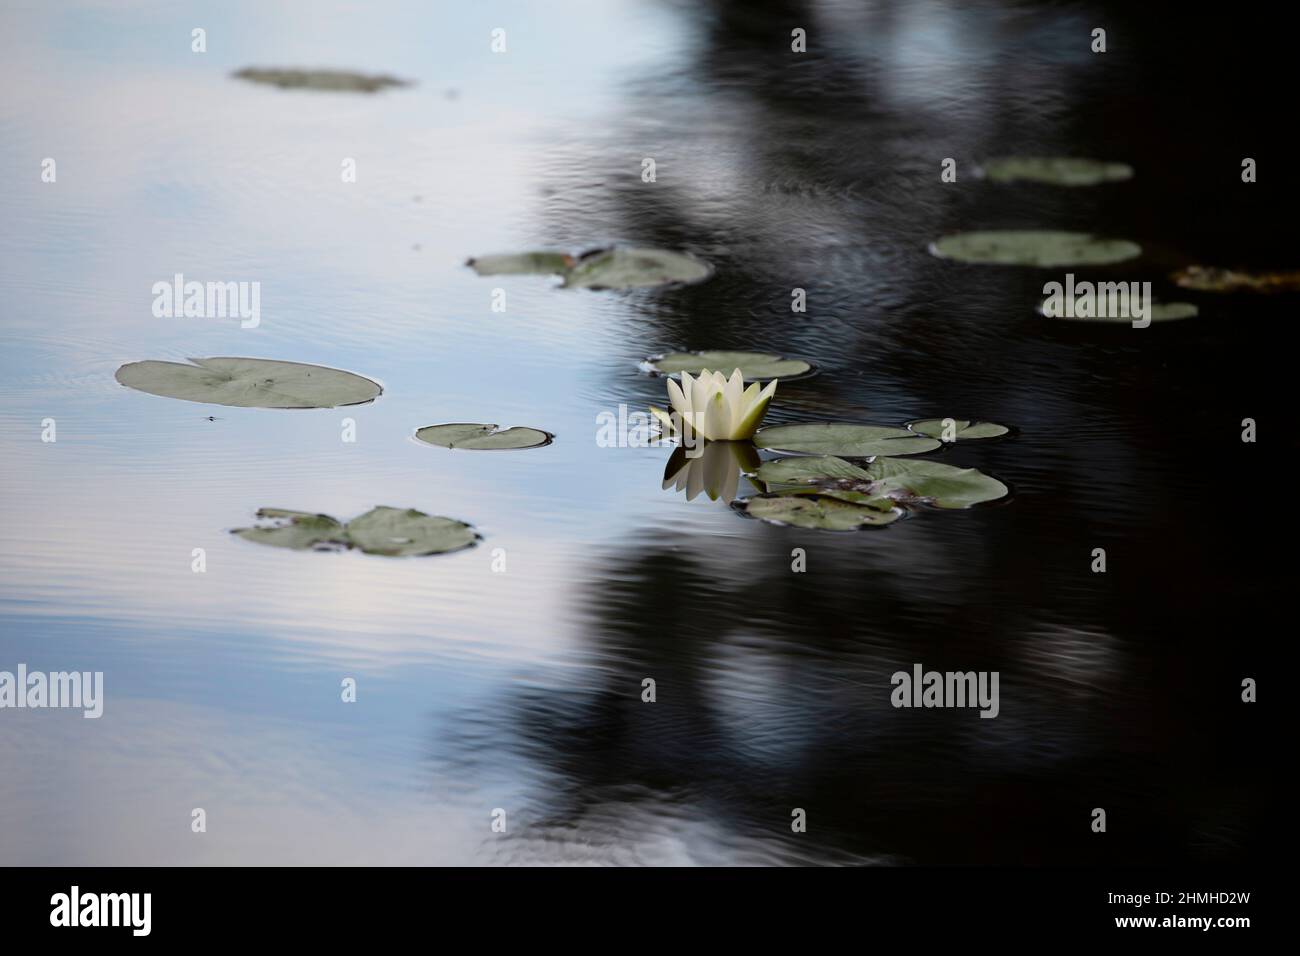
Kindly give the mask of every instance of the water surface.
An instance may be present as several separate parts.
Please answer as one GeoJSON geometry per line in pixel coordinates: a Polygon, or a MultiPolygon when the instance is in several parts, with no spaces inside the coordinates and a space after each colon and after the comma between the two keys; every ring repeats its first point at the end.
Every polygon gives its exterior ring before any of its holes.
{"type": "Polygon", "coordinates": [[[681,3],[594,3],[14,4],[1,15],[0,335],[0,669],[103,670],[106,714],[8,710],[0,714],[0,861],[8,864],[1122,862],[1250,860],[1269,784],[1263,716],[1238,700],[1240,678],[1269,672],[1292,525],[1278,467],[1294,442],[1282,399],[1294,298],[1196,296],[1203,318],[1144,330],[1052,324],[1034,313],[1046,272],[942,263],[925,246],[948,231],[999,227],[1091,230],[1143,243],[1147,256],[1100,278],[1155,280],[1187,262],[1294,268],[1279,160],[1251,187],[1237,173],[1275,113],[1268,58],[1161,17],[1068,3],[681,3]],[[834,536],[777,528],[660,487],[670,448],[598,448],[598,414],[662,401],[664,384],[636,367],[657,351],[758,348],[810,359],[820,374],[781,387],[769,420],[901,421],[952,415],[1014,425],[1015,437],[945,449],[942,460],[989,471],[1015,492],[998,507],[917,516],[877,531],[834,536]],[[386,394],[367,407],[293,412],[204,406],[130,392],[112,379],[124,361],[239,354],[338,366],[381,381],[386,394]],[[266,505],[354,516],[380,503],[470,520],[485,538],[468,553],[407,560],[263,549],[227,534],[266,505]],[[577,250],[619,241],[692,251],[718,268],[701,286],[631,293],[564,291],[542,277],[479,278],[462,263],[474,254],[544,247],[577,250]],[[1136,179],[1090,190],[978,184],[967,173],[978,158],[1009,153],[1090,155],[1132,163],[1136,179]],[[1001,672],[1001,715],[892,709],[889,676],[913,665],[1001,672]],[[262,321],[154,318],[150,288],[180,272],[192,280],[260,281],[262,321]],[[229,78],[248,65],[354,68],[418,81],[374,96],[282,91],[229,78]],[[554,445],[522,453],[455,453],[413,442],[416,427],[455,420],[530,425],[556,433],[554,445]],[[1104,844],[1087,827],[1095,806],[1111,814],[1104,844]],[[1112,51],[1090,54],[1089,30],[1106,24],[1112,51]],[[939,183],[940,160],[958,157],[959,183],[939,183]],[[810,31],[808,54],[788,51],[794,26],[810,31]],[[1261,442],[1239,441],[1245,416],[1259,419],[1261,442]],[[192,27],[207,29],[208,53],[190,52],[192,27]],[[57,159],[57,183],[40,182],[41,158],[57,159]],[[793,287],[807,289],[808,313],[790,312],[793,287]],[[808,811],[808,833],[790,832],[793,807],[808,811]],[[509,52],[492,55],[489,31],[501,26],[509,52]],[[339,701],[343,678],[358,680],[357,703],[339,701]],[[508,811],[508,834],[490,832],[493,809],[508,811]],[[1108,550],[1107,574],[1088,570],[1096,547],[1108,550]],[[192,808],[207,810],[208,832],[190,832],[192,808]],[[39,440],[44,418],[57,420],[57,443],[39,440]],[[795,547],[807,550],[808,572],[791,573],[795,547]],[[656,159],[657,182],[641,181],[642,158],[656,159]],[[341,182],[343,159],[356,159],[357,183],[341,182]],[[643,678],[657,681],[657,702],[641,702],[643,678]]]}

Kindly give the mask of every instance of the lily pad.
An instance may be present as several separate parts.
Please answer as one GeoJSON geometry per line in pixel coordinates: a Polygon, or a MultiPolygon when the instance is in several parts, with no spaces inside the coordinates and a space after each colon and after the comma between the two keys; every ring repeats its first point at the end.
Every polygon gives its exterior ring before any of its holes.
{"type": "Polygon", "coordinates": [[[961,233],[944,237],[931,244],[930,251],[937,257],[975,264],[1018,265],[1048,267],[1110,264],[1140,256],[1141,246],[1127,240],[1098,238],[1090,234],[1069,232],[1004,230],[961,233]]]}
{"type": "Polygon", "coordinates": [[[762,463],[754,474],[757,479],[767,485],[775,485],[823,483],[832,480],[851,480],[863,482],[872,480],[869,472],[840,458],[831,456],[795,457],[772,460],[762,463]]]}
{"type": "Polygon", "coordinates": [[[968,421],[951,419],[932,419],[913,422],[907,426],[912,431],[947,443],[962,440],[978,439],[999,437],[1009,433],[1009,429],[1001,424],[983,422],[973,423],[968,421]],[[946,431],[948,427],[952,428],[951,432],[946,431]],[[950,433],[953,437],[944,437],[950,433]]]}
{"type": "Polygon", "coordinates": [[[125,386],[155,395],[195,402],[241,407],[280,408],[330,408],[371,402],[382,393],[382,387],[373,381],[351,372],[310,364],[250,358],[215,357],[189,359],[192,364],[153,360],[129,363],[119,368],[115,375],[117,381],[125,386]]]}
{"type": "MultiPolygon", "coordinates": [[[[1199,313],[1198,307],[1194,304],[1182,302],[1172,303],[1151,303],[1149,317],[1151,321],[1171,321],[1196,317],[1199,313]]],[[[1037,311],[1046,317],[1070,321],[1130,324],[1136,316],[1106,314],[1089,316],[1069,315],[1049,315],[1048,299],[1038,305],[1037,311]]],[[[1096,302],[1100,309],[1105,309],[1109,302],[1109,297],[1098,296],[1096,302]]]]}
{"type": "Polygon", "coordinates": [[[754,436],[754,444],[760,448],[791,453],[848,457],[869,457],[879,455],[906,455],[927,452],[940,447],[940,442],[928,437],[921,437],[904,428],[823,422],[772,426],[761,429],[754,436]]]}
{"type": "Polygon", "coordinates": [[[256,83],[270,85],[283,89],[303,89],[330,92],[350,92],[373,93],[389,87],[399,87],[411,85],[409,81],[386,75],[369,75],[346,71],[255,68],[246,68],[233,73],[234,77],[256,83]]]}
{"type": "Polygon", "coordinates": [[[470,525],[445,517],[431,516],[415,510],[379,506],[344,525],[327,515],[264,507],[256,516],[271,523],[248,528],[233,529],[232,533],[257,543],[297,550],[336,550],[356,548],[366,553],[388,556],[414,556],[448,552],[471,546],[478,538],[470,525]]]}
{"type": "Polygon", "coordinates": [[[1249,291],[1267,293],[1300,291],[1300,271],[1256,273],[1243,272],[1213,267],[1193,265],[1172,274],[1173,281],[1181,287],[1198,291],[1221,292],[1249,291]]]}
{"type": "Polygon", "coordinates": [[[565,287],[621,290],[652,287],[675,283],[696,283],[708,278],[713,271],[710,265],[688,254],[646,247],[616,247],[584,254],[565,275],[565,287]]]}
{"type": "Polygon", "coordinates": [[[1001,157],[988,160],[980,165],[984,177],[993,182],[1006,183],[1025,181],[1067,186],[1087,186],[1130,179],[1134,171],[1128,164],[1081,158],[1057,157],[1001,157]]]}
{"type": "Polygon", "coordinates": [[[387,556],[414,556],[448,552],[468,547],[478,539],[471,526],[451,518],[428,515],[413,509],[402,509],[380,506],[348,522],[346,529],[347,538],[352,545],[366,553],[387,556]]]}
{"type": "Polygon", "coordinates": [[[339,548],[346,547],[343,525],[328,515],[272,508],[262,508],[256,514],[257,518],[269,520],[269,524],[248,528],[236,529],[232,532],[248,540],[267,545],[298,550],[313,548],[339,548]]]}
{"type": "Polygon", "coordinates": [[[1004,497],[1010,492],[1003,483],[975,469],[964,469],[931,460],[902,460],[878,457],[866,469],[872,480],[869,489],[872,494],[887,495],[901,501],[920,501],[945,509],[960,509],[1004,497]]]}
{"type": "Polygon", "coordinates": [[[414,434],[418,440],[436,446],[459,449],[490,450],[523,449],[543,446],[551,443],[555,435],[539,429],[518,426],[498,431],[498,426],[494,424],[462,423],[450,423],[422,427],[414,434]]]}
{"type": "Polygon", "coordinates": [[[826,495],[779,494],[755,496],[736,503],[737,509],[751,517],[778,524],[810,529],[840,531],[852,531],[865,527],[886,525],[898,519],[900,512],[892,509],[884,510],[826,495]]]}
{"type": "Polygon", "coordinates": [[[474,269],[478,275],[483,276],[514,274],[541,274],[545,275],[562,274],[576,264],[577,260],[567,253],[548,251],[536,251],[511,254],[496,254],[470,258],[466,264],[474,269]]]}
{"type": "Polygon", "coordinates": [[[745,381],[762,381],[774,379],[787,379],[808,374],[813,368],[812,364],[799,359],[786,358],[773,354],[739,351],[706,350],[698,352],[672,352],[646,359],[646,367],[655,374],[670,375],[686,372],[693,375],[705,370],[720,371],[729,376],[733,370],[739,368],[745,381]]]}

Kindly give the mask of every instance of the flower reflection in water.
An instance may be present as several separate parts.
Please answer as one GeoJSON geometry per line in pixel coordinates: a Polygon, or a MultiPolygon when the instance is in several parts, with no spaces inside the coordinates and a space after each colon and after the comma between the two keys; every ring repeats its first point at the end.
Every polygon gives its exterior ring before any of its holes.
{"type": "Polygon", "coordinates": [[[761,462],[759,454],[750,441],[711,441],[690,449],[680,446],[675,449],[666,466],[662,488],[685,493],[688,501],[695,499],[703,490],[712,501],[722,500],[726,504],[735,499],[741,474],[754,472],[761,462]]]}

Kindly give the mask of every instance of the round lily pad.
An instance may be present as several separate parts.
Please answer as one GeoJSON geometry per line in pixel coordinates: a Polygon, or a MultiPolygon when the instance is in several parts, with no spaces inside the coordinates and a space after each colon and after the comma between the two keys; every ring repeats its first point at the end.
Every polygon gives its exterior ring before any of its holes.
{"type": "Polygon", "coordinates": [[[987,160],[980,165],[984,177],[993,182],[1006,183],[1025,181],[1067,186],[1087,186],[1130,179],[1133,175],[1132,167],[1123,163],[1081,158],[1057,157],[1002,157],[987,160]]]}
{"type": "Polygon", "coordinates": [[[347,538],[351,545],[369,554],[389,556],[414,556],[448,552],[471,546],[478,538],[470,525],[447,517],[431,516],[413,509],[402,509],[380,506],[349,522],[346,527],[347,538]]]}
{"type": "Polygon", "coordinates": [[[565,275],[564,285],[572,288],[613,289],[620,290],[652,287],[675,283],[689,284],[702,281],[712,275],[712,266],[688,254],[646,247],[616,247],[584,254],[565,275]]]}
{"type": "Polygon", "coordinates": [[[823,422],[772,426],[760,429],[754,436],[754,444],[760,448],[799,454],[826,455],[845,457],[869,457],[879,455],[906,455],[923,453],[940,447],[940,443],[932,438],[918,436],[905,428],[823,422]]]}
{"type": "Polygon", "coordinates": [[[964,469],[931,460],[903,460],[877,457],[866,469],[872,480],[869,489],[872,494],[883,495],[906,501],[917,500],[945,509],[959,509],[1004,497],[1010,492],[1003,483],[975,469],[964,469]]]}
{"type": "MultiPolygon", "coordinates": [[[[1199,313],[1198,307],[1194,304],[1182,302],[1172,303],[1151,303],[1149,317],[1150,321],[1171,321],[1196,317],[1199,313]]],[[[1070,321],[1130,324],[1137,316],[1104,314],[1087,316],[1073,315],[1049,315],[1048,299],[1038,305],[1037,311],[1045,317],[1070,321]]],[[[1098,311],[1106,310],[1110,299],[1098,296],[1096,303],[1099,307],[1098,311]]]]}
{"type": "Polygon", "coordinates": [[[662,375],[672,375],[686,372],[693,375],[705,370],[720,371],[729,376],[735,369],[739,368],[745,381],[761,381],[775,379],[787,379],[808,374],[813,368],[812,364],[800,359],[786,358],[773,354],[739,351],[706,350],[698,352],[672,352],[646,359],[646,367],[652,372],[662,375]]]}
{"type": "Polygon", "coordinates": [[[382,393],[382,387],[375,382],[351,372],[309,364],[250,358],[214,357],[189,359],[192,364],[153,360],[130,363],[119,368],[115,376],[118,382],[128,387],[155,395],[195,402],[241,407],[280,408],[329,408],[371,402],[382,393]]]}
{"type": "Polygon", "coordinates": [[[999,437],[1009,433],[1009,429],[1001,424],[982,422],[974,423],[967,421],[947,418],[923,420],[910,423],[907,427],[912,431],[945,442],[999,437]]]}
{"type": "Polygon", "coordinates": [[[518,426],[498,431],[498,426],[494,424],[462,423],[450,423],[422,427],[414,434],[417,439],[428,444],[457,449],[490,450],[523,449],[543,446],[551,443],[555,435],[539,429],[518,426]]]}
{"type": "Polygon", "coordinates": [[[1141,246],[1127,240],[1098,238],[1090,234],[1069,232],[1005,230],[961,233],[944,237],[931,244],[930,251],[937,257],[975,264],[1018,265],[1048,267],[1110,264],[1140,256],[1141,246]]]}
{"type": "Polygon", "coordinates": [[[402,509],[380,506],[344,524],[327,515],[273,508],[260,509],[256,516],[268,523],[249,528],[234,529],[232,533],[256,543],[299,550],[337,550],[355,548],[367,553],[388,556],[412,556],[449,552],[473,545],[478,537],[470,525],[450,518],[428,515],[412,509],[402,509]]]}
{"type": "Polygon", "coordinates": [[[373,93],[389,87],[398,87],[410,85],[408,81],[386,75],[369,75],[347,71],[257,68],[246,68],[233,73],[234,77],[256,83],[275,86],[282,89],[301,89],[330,92],[350,92],[373,93]]]}
{"type": "Polygon", "coordinates": [[[887,510],[826,495],[779,494],[755,496],[736,503],[737,509],[751,517],[778,524],[818,530],[851,531],[866,527],[886,525],[900,518],[900,512],[891,508],[887,510]]]}

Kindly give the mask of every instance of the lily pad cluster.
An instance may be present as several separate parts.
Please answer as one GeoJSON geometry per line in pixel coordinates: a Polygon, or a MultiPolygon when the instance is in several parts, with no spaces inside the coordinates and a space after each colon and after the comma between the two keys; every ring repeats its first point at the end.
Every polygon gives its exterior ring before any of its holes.
{"type": "Polygon", "coordinates": [[[812,423],[774,426],[760,430],[754,441],[758,447],[796,454],[763,462],[751,475],[765,493],[732,503],[739,512],[761,520],[804,528],[844,531],[889,524],[913,508],[963,509],[1005,497],[1009,491],[1003,483],[977,470],[952,466],[935,460],[898,457],[931,451],[948,442],[999,437],[1010,432],[1002,425],[948,418],[920,420],[905,428],[837,423],[812,423]],[[869,459],[859,464],[848,459],[869,459]]]}
{"type": "Polygon", "coordinates": [[[539,251],[481,256],[469,259],[467,264],[481,276],[516,274],[559,275],[562,279],[562,287],[575,288],[626,290],[655,287],[673,284],[693,284],[708,278],[714,270],[709,264],[686,253],[647,247],[614,246],[590,251],[577,255],[554,251],[539,251]]]}
{"type": "Polygon", "coordinates": [[[416,510],[379,506],[345,524],[328,515],[275,508],[261,508],[256,515],[266,523],[254,527],[233,529],[232,533],[245,539],[261,544],[298,550],[343,550],[354,548],[368,554],[398,557],[426,555],[456,551],[474,544],[479,537],[470,525],[448,517],[432,516],[416,510]]]}

